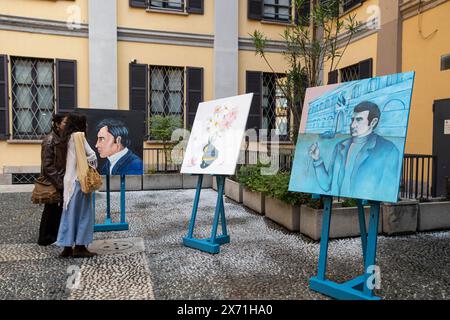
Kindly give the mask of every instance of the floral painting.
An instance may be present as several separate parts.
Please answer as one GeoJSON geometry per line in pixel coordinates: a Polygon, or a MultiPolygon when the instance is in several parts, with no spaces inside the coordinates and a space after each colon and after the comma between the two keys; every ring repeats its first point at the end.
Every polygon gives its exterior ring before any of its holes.
{"type": "Polygon", "coordinates": [[[230,175],[234,174],[242,140],[244,136],[245,128],[253,94],[246,94],[202,103],[199,105],[182,166],[181,173],[203,174],[230,175]]]}

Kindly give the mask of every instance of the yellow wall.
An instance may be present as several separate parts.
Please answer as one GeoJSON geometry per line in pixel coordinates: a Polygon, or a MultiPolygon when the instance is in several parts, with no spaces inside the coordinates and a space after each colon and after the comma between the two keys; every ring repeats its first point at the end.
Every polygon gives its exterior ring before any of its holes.
{"type": "Polygon", "coordinates": [[[146,12],[146,10],[142,8],[133,8],[129,6],[129,0],[117,0],[118,14],[118,26],[122,27],[142,29],[156,30],[174,32],[208,34],[214,34],[214,1],[204,1],[204,14],[191,14],[187,15],[174,13],[162,12],[146,12]]]}
{"type": "Polygon", "coordinates": [[[28,144],[12,144],[4,142],[0,142],[0,174],[4,173],[3,172],[4,166],[40,166],[41,161],[40,160],[41,144],[35,144],[32,145],[28,144]]]}
{"type": "Polygon", "coordinates": [[[138,63],[143,64],[168,66],[191,67],[204,67],[204,100],[211,100],[213,97],[213,48],[190,47],[141,43],[123,42],[118,42],[118,71],[119,109],[129,109],[129,64],[131,60],[136,59],[138,63]]]}
{"type": "MultiPolygon", "coordinates": [[[[239,53],[239,82],[238,86],[239,90],[239,94],[245,93],[246,89],[246,71],[259,71],[271,73],[272,72],[263,59],[258,56],[256,56],[254,52],[250,51],[245,51],[241,50],[239,53]]],[[[287,64],[282,55],[274,53],[267,53],[267,58],[271,65],[277,73],[282,73],[286,72],[287,68],[287,64]]]]}
{"type": "MultiPolygon", "coordinates": [[[[88,23],[88,0],[61,1],[49,0],[0,0],[0,13],[6,15],[18,16],[52,20],[66,21],[78,11],[81,19],[80,23],[88,23]]],[[[119,0],[119,2],[129,2],[127,1],[119,0]]]]}
{"type": "MultiPolygon", "coordinates": [[[[378,34],[373,34],[360,40],[354,42],[349,45],[343,55],[342,58],[337,66],[338,70],[359,62],[366,59],[373,58],[373,75],[376,76],[377,54],[377,42],[378,34]]],[[[328,73],[330,70],[330,62],[326,62],[324,66],[324,84],[328,84],[328,73]]],[[[334,65],[336,66],[336,62],[334,65]]]]}
{"type": "Polygon", "coordinates": [[[426,40],[421,37],[418,30],[418,16],[413,17],[403,22],[403,34],[402,69],[404,72],[411,71],[416,71],[416,75],[414,87],[406,149],[406,153],[419,153],[432,154],[433,119],[432,106],[434,100],[450,98],[450,70],[444,71],[440,71],[440,59],[442,55],[450,54],[450,2],[447,2],[431,10],[424,12],[422,16],[422,26],[423,32],[426,36],[436,29],[440,30],[434,36],[426,40]]]}
{"type": "MultiPolygon", "coordinates": [[[[19,56],[37,58],[45,58],[54,59],[56,58],[77,60],[78,94],[78,106],[89,106],[89,102],[88,51],[88,38],[82,38],[44,35],[20,32],[0,31],[0,41],[1,45],[0,54],[6,54],[9,56],[19,56]]],[[[0,142],[0,173],[3,173],[3,166],[19,166],[40,165],[40,144],[34,145],[10,144],[6,142],[0,142]]],[[[11,85],[9,85],[10,95],[11,97],[11,85]]],[[[8,76],[11,77],[10,71],[8,76]]]]}

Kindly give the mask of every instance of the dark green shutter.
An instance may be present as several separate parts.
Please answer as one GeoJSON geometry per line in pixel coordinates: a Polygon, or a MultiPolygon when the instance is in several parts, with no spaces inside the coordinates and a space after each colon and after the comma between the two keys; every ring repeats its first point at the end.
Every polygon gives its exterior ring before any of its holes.
{"type": "Polygon", "coordinates": [[[263,0],[248,0],[248,19],[257,20],[261,20],[263,15],[263,0]]]}
{"type": "Polygon", "coordinates": [[[129,5],[130,7],[141,8],[145,8],[147,7],[146,2],[146,0],[129,0],[129,5]]]}
{"type": "Polygon", "coordinates": [[[343,10],[344,12],[358,5],[365,1],[363,0],[347,0],[343,2],[343,10]]]}
{"type": "Polygon", "coordinates": [[[73,60],[56,59],[56,92],[57,112],[73,112],[77,107],[77,61],[73,60]]]}
{"type": "Polygon", "coordinates": [[[149,86],[148,77],[148,66],[145,64],[138,64],[130,63],[129,68],[129,109],[132,110],[147,111],[148,101],[148,90],[149,86]]]}
{"type": "Polygon", "coordinates": [[[328,84],[331,85],[329,84],[334,84],[338,83],[338,70],[335,70],[328,73],[328,84]]]}
{"type": "Polygon", "coordinates": [[[262,76],[263,76],[262,72],[248,71],[246,73],[246,93],[254,93],[248,118],[246,129],[256,129],[257,133],[261,126],[262,99],[262,76]]]}
{"type": "Polygon", "coordinates": [[[9,135],[9,106],[8,85],[8,57],[5,55],[0,55],[0,140],[7,140],[9,135]]]}
{"type": "Polygon", "coordinates": [[[295,7],[295,23],[304,26],[309,26],[310,20],[311,3],[310,0],[305,0],[301,3],[300,8],[295,7]]]}
{"type": "Polygon", "coordinates": [[[360,62],[359,63],[359,79],[363,79],[372,78],[373,74],[373,60],[371,57],[370,59],[364,60],[360,62]]]}
{"type": "Polygon", "coordinates": [[[186,10],[188,13],[199,14],[203,14],[204,12],[204,0],[187,0],[187,6],[186,10]]]}
{"type": "Polygon", "coordinates": [[[187,75],[186,88],[187,95],[186,99],[187,113],[187,128],[191,129],[194,122],[198,107],[199,103],[203,102],[204,97],[203,96],[203,68],[188,67],[186,70],[187,75]]]}

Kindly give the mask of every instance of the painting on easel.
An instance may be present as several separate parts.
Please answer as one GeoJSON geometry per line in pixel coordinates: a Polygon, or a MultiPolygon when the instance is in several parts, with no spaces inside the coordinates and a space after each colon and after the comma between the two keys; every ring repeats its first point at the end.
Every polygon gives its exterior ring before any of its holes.
{"type": "Polygon", "coordinates": [[[414,79],[414,72],[409,72],[308,89],[306,95],[290,183],[289,190],[308,193],[378,201],[397,202],[398,197],[402,165],[414,79]]]}
{"type": "Polygon", "coordinates": [[[243,95],[231,97],[200,103],[196,115],[189,141],[186,150],[182,166],[181,173],[196,174],[227,175],[234,175],[236,166],[239,155],[241,144],[244,134],[253,94],[252,93],[243,95]]]}

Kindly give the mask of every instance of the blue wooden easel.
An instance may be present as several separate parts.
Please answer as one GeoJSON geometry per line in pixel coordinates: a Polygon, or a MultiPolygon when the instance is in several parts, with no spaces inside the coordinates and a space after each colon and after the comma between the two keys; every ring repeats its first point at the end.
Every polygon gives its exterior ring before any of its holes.
{"type": "Polygon", "coordinates": [[[230,242],[230,238],[227,232],[226,221],[225,216],[223,199],[225,184],[225,180],[226,176],[220,175],[215,176],[217,183],[218,193],[214,217],[211,233],[211,237],[201,239],[193,237],[195,223],[203,180],[203,175],[199,175],[196,190],[192,212],[187,236],[183,238],[183,244],[186,246],[210,253],[215,254],[220,253],[220,245],[225,244],[230,242]],[[221,221],[222,235],[217,236],[217,232],[219,221],[219,217],[221,221]]]}
{"type": "Polygon", "coordinates": [[[344,283],[339,284],[326,279],[327,256],[328,250],[330,224],[333,198],[330,196],[323,196],[324,207],[319,259],[318,272],[317,276],[310,278],[310,289],[337,299],[348,300],[380,300],[380,297],[374,296],[374,291],[367,285],[372,275],[368,270],[370,266],[374,266],[376,261],[377,238],[380,209],[380,202],[369,202],[371,206],[370,210],[369,229],[367,234],[365,220],[364,205],[368,201],[357,200],[358,205],[359,221],[364,262],[364,274],[344,283]]]}
{"type": "MultiPolygon", "coordinates": [[[[106,177],[106,218],[104,224],[94,224],[94,232],[120,231],[129,230],[129,225],[126,221],[125,202],[125,195],[126,187],[125,180],[125,175],[121,175],[120,180],[120,222],[112,222],[111,217],[110,192],[110,176],[109,173],[106,177]]],[[[94,212],[95,210],[95,192],[93,195],[93,200],[94,212]]]]}

